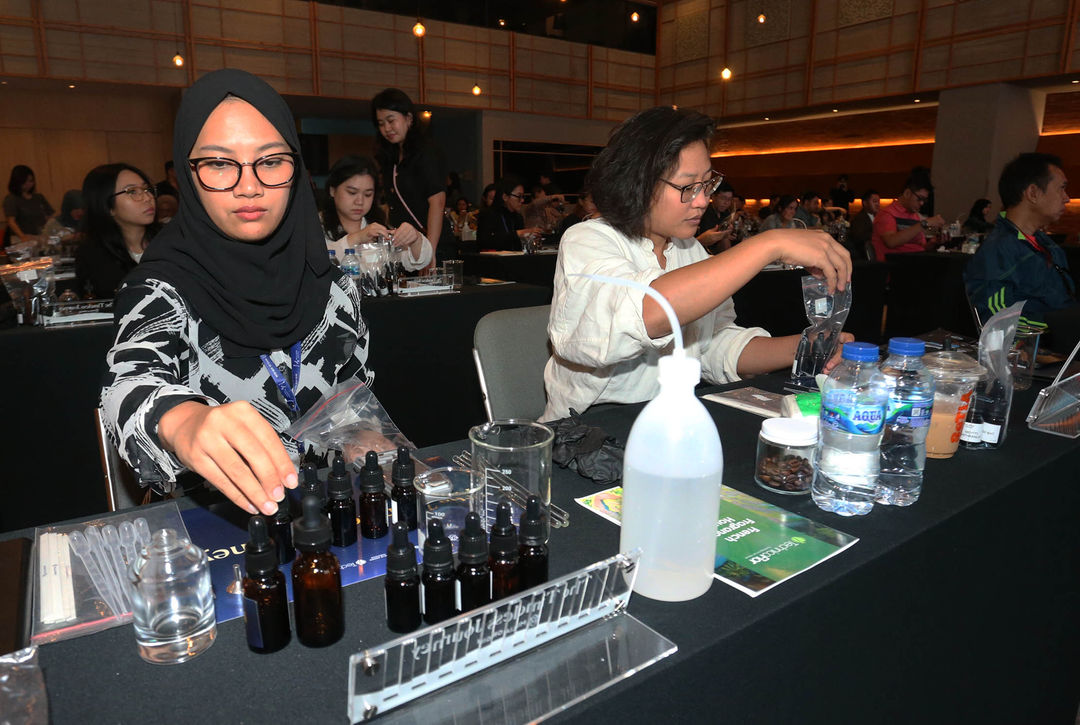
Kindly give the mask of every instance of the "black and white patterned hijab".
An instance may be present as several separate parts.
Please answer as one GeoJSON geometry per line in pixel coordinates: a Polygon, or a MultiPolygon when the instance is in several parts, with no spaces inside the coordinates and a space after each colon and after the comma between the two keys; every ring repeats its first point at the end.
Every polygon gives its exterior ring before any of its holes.
{"type": "Polygon", "coordinates": [[[203,76],[186,91],[177,114],[172,151],[180,190],[179,212],[149,246],[141,262],[126,280],[130,282],[154,278],[170,283],[208,326],[220,334],[225,355],[231,357],[252,356],[287,347],[305,337],[323,317],[333,276],[308,175],[301,158],[291,188],[289,206],[277,230],[259,242],[238,241],[226,235],[212,221],[200,201],[188,160],[193,146],[210,114],[228,95],[239,97],[254,106],[278,131],[294,153],[301,151],[293,116],[282,97],[264,81],[245,71],[224,69],[203,76]]]}

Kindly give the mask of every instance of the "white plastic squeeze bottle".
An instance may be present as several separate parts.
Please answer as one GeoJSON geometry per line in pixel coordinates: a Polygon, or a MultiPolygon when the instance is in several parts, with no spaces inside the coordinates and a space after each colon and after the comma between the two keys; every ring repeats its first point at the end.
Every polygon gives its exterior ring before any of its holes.
{"type": "Polygon", "coordinates": [[[660,392],[639,414],[631,430],[624,455],[620,550],[625,552],[639,547],[642,551],[633,591],[649,598],[666,601],[689,601],[707,592],[713,580],[718,517],[723,469],[723,452],[716,425],[693,391],[700,378],[700,361],[685,355],[681,329],[671,305],[654,289],[628,280],[592,275],[583,275],[597,280],[641,289],[660,304],[669,318],[674,337],[674,352],[658,359],[660,392]]]}

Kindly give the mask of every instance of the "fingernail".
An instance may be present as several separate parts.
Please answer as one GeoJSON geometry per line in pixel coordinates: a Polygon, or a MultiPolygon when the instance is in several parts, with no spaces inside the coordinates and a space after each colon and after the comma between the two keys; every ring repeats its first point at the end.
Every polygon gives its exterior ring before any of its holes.
{"type": "Polygon", "coordinates": [[[294,473],[289,473],[285,478],[285,486],[291,489],[297,487],[298,483],[298,476],[294,473]]]}
{"type": "Polygon", "coordinates": [[[278,507],[276,503],[272,501],[267,501],[263,503],[262,508],[263,512],[268,515],[276,514],[278,507]]]}
{"type": "Polygon", "coordinates": [[[258,513],[258,511],[255,507],[255,506],[249,503],[245,507],[245,508],[250,514],[254,515],[258,513]]]}
{"type": "Polygon", "coordinates": [[[275,501],[281,501],[284,497],[284,491],[283,487],[279,486],[272,491],[272,496],[275,501]]]}

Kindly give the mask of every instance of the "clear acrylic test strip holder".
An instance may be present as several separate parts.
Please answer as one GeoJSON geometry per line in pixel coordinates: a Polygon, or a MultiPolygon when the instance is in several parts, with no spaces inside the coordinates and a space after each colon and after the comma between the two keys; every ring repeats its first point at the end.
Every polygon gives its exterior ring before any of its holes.
{"type": "Polygon", "coordinates": [[[353,724],[381,715],[380,722],[414,722],[428,724],[443,722],[533,722],[558,712],[676,652],[677,646],[624,611],[631,592],[639,551],[610,558],[511,598],[502,600],[350,657],[348,714],[353,724]],[[390,711],[449,685],[454,686],[436,698],[428,698],[402,710],[390,711]]]}

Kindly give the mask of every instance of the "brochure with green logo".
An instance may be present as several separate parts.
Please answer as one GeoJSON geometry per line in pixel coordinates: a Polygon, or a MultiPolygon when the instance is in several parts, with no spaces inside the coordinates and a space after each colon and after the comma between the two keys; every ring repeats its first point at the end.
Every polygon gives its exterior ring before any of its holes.
{"type": "MultiPolygon", "coordinates": [[[[857,538],[788,511],[737,490],[724,486],[722,491],[717,532],[715,576],[722,581],[750,595],[755,596],[837,554],[857,542],[857,538]]],[[[575,501],[616,524],[620,523],[621,487],[614,487],[575,501]]]]}

